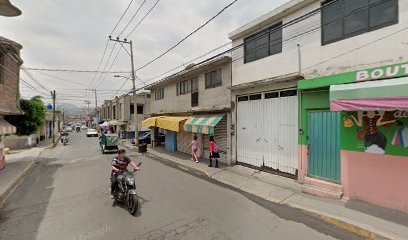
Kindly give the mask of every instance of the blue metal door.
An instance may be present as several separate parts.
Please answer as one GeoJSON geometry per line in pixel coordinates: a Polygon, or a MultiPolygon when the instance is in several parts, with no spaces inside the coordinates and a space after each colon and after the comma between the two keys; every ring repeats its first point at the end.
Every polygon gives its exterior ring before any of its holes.
{"type": "Polygon", "coordinates": [[[308,169],[308,176],[336,182],[340,182],[340,112],[335,112],[324,111],[320,112],[309,112],[309,146],[308,169]]]}

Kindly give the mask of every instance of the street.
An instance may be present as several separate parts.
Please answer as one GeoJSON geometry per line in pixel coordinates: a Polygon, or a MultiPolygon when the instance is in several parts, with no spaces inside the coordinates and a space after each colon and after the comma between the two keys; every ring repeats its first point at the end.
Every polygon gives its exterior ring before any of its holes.
{"type": "Polygon", "coordinates": [[[0,239],[6,240],[47,239],[119,239],[123,240],[140,239],[212,239],[216,240],[233,239],[360,239],[350,233],[316,220],[299,211],[258,202],[240,193],[176,169],[146,157],[135,157],[137,153],[127,153],[136,162],[143,162],[141,171],[136,174],[137,189],[141,205],[140,210],[136,216],[131,216],[124,207],[114,205],[109,196],[110,159],[115,155],[102,155],[99,149],[97,138],[87,138],[83,132],[70,134],[70,143],[66,147],[59,144],[56,148],[44,151],[33,171],[28,175],[7,201],[0,213],[0,239]]]}

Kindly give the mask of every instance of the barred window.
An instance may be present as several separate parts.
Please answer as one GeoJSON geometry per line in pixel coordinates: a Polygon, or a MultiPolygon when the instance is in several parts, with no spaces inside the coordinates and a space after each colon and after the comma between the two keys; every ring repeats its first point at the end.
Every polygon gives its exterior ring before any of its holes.
{"type": "Polygon", "coordinates": [[[244,40],[244,63],[248,63],[254,61],[282,52],[282,23],[273,26],[255,34],[249,37],[244,40]]]}
{"type": "Polygon", "coordinates": [[[155,100],[159,100],[164,99],[164,88],[159,89],[155,90],[155,100]]]}
{"type": "Polygon", "coordinates": [[[218,86],[222,86],[222,69],[218,69],[218,70],[213,71],[205,74],[205,87],[206,89],[220,87],[218,86]]]}
{"type": "Polygon", "coordinates": [[[322,45],[328,44],[376,30],[398,23],[398,0],[331,0],[324,3],[323,2],[321,19],[322,23],[322,45]]]}

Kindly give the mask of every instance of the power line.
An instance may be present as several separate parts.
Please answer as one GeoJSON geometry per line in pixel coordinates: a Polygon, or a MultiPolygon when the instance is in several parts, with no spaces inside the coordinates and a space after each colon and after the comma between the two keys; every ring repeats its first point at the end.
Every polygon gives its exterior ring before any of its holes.
{"type": "MultiPolygon", "coordinates": [[[[119,48],[119,49],[115,57],[112,62],[108,71],[110,71],[112,68],[118,57],[120,53],[122,48],[119,48]]],[[[105,81],[108,75],[107,73],[104,78],[100,81],[98,82],[100,83],[96,84],[95,88],[96,88],[101,85],[102,82],[105,81]]]]}
{"type": "MultiPolygon", "coordinates": [[[[215,15],[208,20],[203,24],[190,33],[182,39],[177,43],[161,54],[152,60],[148,62],[141,67],[137,69],[137,71],[142,69],[148,66],[156,61],[171,51],[178,46],[187,39],[194,34],[203,28],[220,15],[238,1],[239,0],[234,0],[234,1],[230,3],[222,9],[215,15]]],[[[161,0],[157,0],[159,1],[161,0]]]]}
{"type": "Polygon", "coordinates": [[[73,81],[69,80],[59,77],[46,73],[42,72],[39,72],[39,73],[44,75],[47,76],[51,77],[55,79],[71,83],[87,87],[89,85],[81,83],[80,83],[73,81]]]}
{"type": "MultiPolygon", "coordinates": [[[[98,71],[99,71],[101,66],[107,50],[109,43],[110,42],[108,38],[107,41],[105,45],[104,51],[102,55],[102,57],[98,65],[97,70],[98,71]]],[[[98,73],[96,72],[93,77],[89,85],[89,86],[92,85],[98,73]]]]}
{"type": "Polygon", "coordinates": [[[210,54],[231,44],[231,42],[228,42],[215,48],[199,56],[184,63],[165,72],[150,79],[145,82],[149,82],[156,79],[160,77],[176,70],[187,65],[192,63],[197,60],[209,55],[210,54]]]}
{"type": "Polygon", "coordinates": [[[136,29],[147,17],[151,12],[157,5],[160,1],[161,0],[157,0],[155,3],[143,17],[138,23],[131,31],[127,36],[126,38],[130,38],[129,37],[136,29]]]}
{"type": "Polygon", "coordinates": [[[111,32],[110,35],[112,35],[122,20],[125,15],[129,9],[134,0],[131,0],[127,7],[123,13],[119,20],[111,32]]]}
{"type": "Polygon", "coordinates": [[[129,71],[104,71],[86,70],[67,69],[44,68],[26,67],[24,67],[28,70],[33,71],[43,71],[54,72],[58,72],[77,73],[94,73],[111,74],[127,74],[131,72],[129,71]]]}
{"type": "Polygon", "coordinates": [[[143,6],[146,2],[148,0],[144,0],[139,7],[135,13],[132,17],[128,22],[127,24],[119,34],[118,36],[122,35],[123,33],[128,27],[139,12],[143,6]]]}

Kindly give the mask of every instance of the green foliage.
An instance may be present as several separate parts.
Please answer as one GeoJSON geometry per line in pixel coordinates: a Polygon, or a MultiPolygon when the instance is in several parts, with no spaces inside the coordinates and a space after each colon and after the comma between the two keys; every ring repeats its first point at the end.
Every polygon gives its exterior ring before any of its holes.
{"type": "Polygon", "coordinates": [[[45,122],[46,112],[46,108],[40,96],[35,96],[29,100],[21,99],[20,102],[20,108],[24,114],[19,116],[13,116],[6,119],[17,128],[17,135],[30,135],[36,133],[41,125],[45,122]]]}

